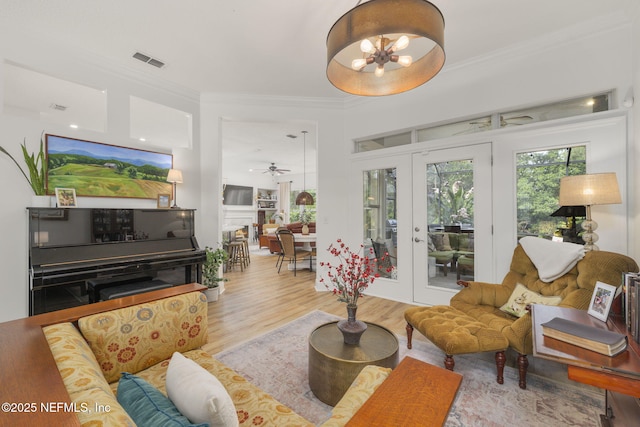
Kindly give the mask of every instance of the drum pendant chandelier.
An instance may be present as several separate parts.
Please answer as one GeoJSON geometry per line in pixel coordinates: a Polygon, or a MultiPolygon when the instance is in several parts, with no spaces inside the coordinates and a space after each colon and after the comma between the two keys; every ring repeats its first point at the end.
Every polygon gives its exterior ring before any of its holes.
{"type": "Polygon", "coordinates": [[[327,77],[335,87],[350,94],[366,96],[379,96],[395,94],[410,90],[423,84],[435,76],[441,69],[445,63],[444,40],[444,18],[439,9],[427,0],[371,0],[356,6],[336,21],[327,37],[327,77]]]}

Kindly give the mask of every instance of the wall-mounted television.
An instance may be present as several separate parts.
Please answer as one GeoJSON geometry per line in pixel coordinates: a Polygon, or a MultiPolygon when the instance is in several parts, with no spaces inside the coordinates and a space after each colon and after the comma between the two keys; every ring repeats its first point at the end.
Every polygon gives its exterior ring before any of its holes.
{"type": "Polygon", "coordinates": [[[253,187],[233,185],[226,185],[224,189],[223,196],[223,205],[230,205],[253,206],[253,187]]]}

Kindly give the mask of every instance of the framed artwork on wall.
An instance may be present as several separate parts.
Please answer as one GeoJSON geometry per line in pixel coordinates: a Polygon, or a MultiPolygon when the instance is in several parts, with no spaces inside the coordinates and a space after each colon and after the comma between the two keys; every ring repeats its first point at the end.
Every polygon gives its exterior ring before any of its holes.
{"type": "Polygon", "coordinates": [[[74,188],[77,196],[157,199],[159,194],[171,194],[172,186],[166,180],[169,169],[173,167],[173,155],[118,146],[46,134],[47,175],[46,180],[47,194],[54,194],[54,188],[74,188]]]}

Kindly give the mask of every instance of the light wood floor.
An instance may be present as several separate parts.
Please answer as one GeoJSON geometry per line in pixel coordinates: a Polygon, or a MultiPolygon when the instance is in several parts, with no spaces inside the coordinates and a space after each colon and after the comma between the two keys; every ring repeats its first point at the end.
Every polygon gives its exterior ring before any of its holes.
{"type": "MultiPolygon", "coordinates": [[[[208,316],[209,343],[203,348],[210,354],[214,354],[267,332],[314,310],[320,310],[346,318],[346,305],[340,302],[330,292],[318,292],[314,289],[316,274],[308,269],[299,270],[296,277],[283,266],[280,275],[275,267],[277,257],[273,255],[265,256],[253,255],[249,267],[242,272],[236,266],[232,272],[225,272],[225,277],[229,279],[225,284],[226,289],[217,302],[209,303],[208,316]]],[[[403,313],[410,305],[379,298],[367,296],[359,300],[357,318],[382,325],[399,335],[406,335],[403,313]]],[[[425,339],[419,334],[414,334],[414,339],[419,340],[425,339]]]]}
{"type": "MultiPolygon", "coordinates": [[[[208,303],[208,321],[209,341],[203,348],[212,355],[265,333],[314,310],[321,310],[342,317],[346,317],[346,305],[340,302],[329,292],[318,292],[314,289],[316,272],[311,272],[307,269],[299,270],[296,277],[284,265],[279,275],[275,267],[276,255],[262,256],[253,255],[251,259],[251,265],[242,272],[238,268],[224,275],[230,280],[224,284],[226,289],[217,302],[208,303]]],[[[367,296],[359,300],[357,318],[382,325],[400,336],[406,336],[404,312],[411,305],[374,297],[367,296]]],[[[577,384],[568,380],[565,365],[529,356],[529,372],[534,373],[563,382],[577,384]]],[[[507,351],[507,366],[515,367],[517,354],[512,351],[507,351]]],[[[494,356],[493,351],[474,355],[492,364],[494,356]]],[[[428,341],[425,337],[416,331],[413,335],[413,341],[428,341]]]]}

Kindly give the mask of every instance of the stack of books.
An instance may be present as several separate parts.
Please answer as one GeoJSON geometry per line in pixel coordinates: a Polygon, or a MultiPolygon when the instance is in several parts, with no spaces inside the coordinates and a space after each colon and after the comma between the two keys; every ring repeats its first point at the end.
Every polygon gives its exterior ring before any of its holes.
{"type": "Polygon", "coordinates": [[[627,273],[624,275],[623,296],[623,303],[625,320],[628,330],[634,341],[640,343],[640,273],[627,273]]]}
{"type": "Polygon", "coordinates": [[[542,329],[543,335],[563,341],[577,346],[609,356],[614,356],[621,353],[627,348],[628,342],[626,335],[600,328],[576,322],[562,318],[557,317],[541,325],[542,329]]]}

